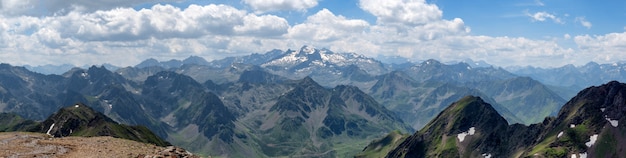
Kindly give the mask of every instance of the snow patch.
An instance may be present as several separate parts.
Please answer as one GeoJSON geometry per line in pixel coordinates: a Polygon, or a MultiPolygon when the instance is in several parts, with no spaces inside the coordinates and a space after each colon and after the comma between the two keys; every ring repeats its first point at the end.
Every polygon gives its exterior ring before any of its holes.
{"type": "Polygon", "coordinates": [[[78,108],[80,106],[77,104],[73,107],[78,108]]]}
{"type": "Polygon", "coordinates": [[[581,158],[587,158],[587,153],[586,152],[584,153],[580,153],[579,156],[581,158]]]}
{"type": "Polygon", "coordinates": [[[111,109],[112,108],[112,104],[108,104],[109,108],[111,109]]]}
{"type": "Polygon", "coordinates": [[[485,158],[490,158],[493,156],[489,153],[485,153],[481,155],[485,158]]]}
{"type": "Polygon", "coordinates": [[[604,108],[599,109],[603,112],[607,109],[604,108]]]}
{"type": "Polygon", "coordinates": [[[609,120],[609,122],[613,127],[617,127],[619,122],[617,121],[619,120],[613,120],[609,118],[606,116],[605,117],[605,118],[608,122],[609,120]]]}
{"type": "Polygon", "coordinates": [[[53,123],[47,131],[46,134],[52,136],[50,133],[53,128],[55,124],[53,123]]]}
{"type": "Polygon", "coordinates": [[[617,127],[619,122],[617,121],[619,120],[611,120],[610,118],[606,118],[607,122],[608,120],[609,122],[613,127],[617,127]]]}
{"type": "Polygon", "coordinates": [[[570,124],[570,128],[575,128],[577,126],[574,124],[570,124]]]}
{"type": "Polygon", "coordinates": [[[460,142],[463,142],[464,138],[468,135],[470,135],[470,136],[475,134],[475,127],[471,127],[467,132],[463,132],[457,135],[457,139],[458,138],[460,142]]]}
{"type": "Polygon", "coordinates": [[[82,71],[81,76],[85,78],[89,76],[90,75],[86,72],[83,72],[82,71]]]}
{"type": "Polygon", "coordinates": [[[557,136],[557,138],[559,138],[563,135],[563,131],[561,131],[557,136]]]}
{"type": "Polygon", "coordinates": [[[577,155],[576,154],[572,154],[571,157],[572,158],[577,158],[577,155]]]}
{"type": "Polygon", "coordinates": [[[588,147],[592,147],[590,146],[594,145],[597,140],[598,134],[594,134],[596,135],[592,135],[590,138],[590,141],[585,143],[585,145],[588,147]]]}

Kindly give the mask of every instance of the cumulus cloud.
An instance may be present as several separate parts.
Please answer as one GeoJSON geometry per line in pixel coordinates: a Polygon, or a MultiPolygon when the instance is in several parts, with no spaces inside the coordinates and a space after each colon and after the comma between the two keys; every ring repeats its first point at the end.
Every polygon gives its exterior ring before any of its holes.
{"type": "Polygon", "coordinates": [[[529,13],[527,13],[525,14],[533,19],[533,21],[539,21],[543,22],[549,19],[556,23],[562,24],[565,22],[562,22],[560,18],[559,18],[553,14],[552,14],[545,12],[537,12],[533,14],[529,13]]]}
{"type": "Polygon", "coordinates": [[[580,24],[588,29],[590,29],[592,27],[592,23],[586,20],[585,17],[576,17],[575,20],[576,21],[580,23],[580,24]]]}
{"type": "Polygon", "coordinates": [[[274,15],[257,15],[225,5],[216,5],[212,4],[203,6],[191,5],[183,9],[169,5],[155,5],[151,8],[136,10],[129,8],[119,8],[88,13],[73,11],[63,15],[39,17],[27,16],[21,16],[17,17],[0,15],[0,57],[4,57],[0,61],[21,64],[28,62],[33,65],[66,62],[79,65],[105,61],[121,65],[130,65],[152,56],[158,56],[166,58],[187,57],[190,53],[215,52],[204,56],[223,56],[223,53],[242,52],[256,52],[259,48],[274,49],[267,46],[252,47],[261,43],[275,39],[264,39],[281,37],[290,27],[285,19],[274,15]],[[78,61],[58,59],[70,54],[83,54],[78,61]],[[234,45],[248,47],[244,49],[230,47],[234,45]],[[33,60],[23,60],[28,58],[33,58],[33,60]],[[127,57],[132,54],[135,58],[127,57]],[[94,58],[91,56],[103,56],[94,58]]]}
{"type": "MultiPolygon", "coordinates": [[[[349,18],[327,9],[322,9],[309,16],[301,23],[292,25],[284,18],[276,15],[259,13],[277,10],[305,10],[317,5],[317,1],[271,1],[275,9],[259,7],[252,12],[226,5],[190,5],[184,8],[158,4],[148,8],[137,10],[127,7],[110,7],[100,10],[83,3],[89,2],[71,2],[74,8],[65,7],[63,14],[52,16],[29,16],[30,12],[37,11],[35,1],[24,0],[20,1],[8,0],[1,3],[0,18],[0,61],[18,65],[25,64],[35,65],[69,63],[76,65],[110,63],[121,66],[134,65],[147,58],[152,57],[160,60],[179,59],[194,55],[201,56],[211,60],[229,56],[263,52],[274,49],[296,49],[304,45],[310,45],[328,48],[336,52],[354,52],[368,56],[389,55],[396,55],[418,60],[435,59],[446,61],[462,60],[468,58],[487,61],[499,66],[519,65],[552,66],[581,62],[579,59],[593,59],[597,61],[621,60],[626,58],[621,52],[626,52],[626,33],[617,33],[602,35],[589,35],[577,36],[566,34],[560,39],[541,40],[518,37],[496,37],[472,35],[462,18],[443,19],[443,13],[435,4],[429,4],[423,0],[392,0],[388,1],[360,0],[357,6],[376,17],[376,23],[371,23],[361,19],[349,18]],[[573,39],[578,47],[576,50],[559,45],[563,39],[573,39]],[[6,9],[6,6],[22,6],[17,8],[6,9]]],[[[526,14],[536,21],[551,21],[563,23],[556,15],[544,12],[526,14]]],[[[120,6],[145,2],[149,0],[130,0],[126,2],[110,2],[120,6]]],[[[250,1],[243,2],[251,6],[261,1],[250,1]]],[[[576,19],[584,26],[585,19],[576,19]]]]}
{"type": "Polygon", "coordinates": [[[277,16],[271,15],[265,15],[259,16],[252,14],[247,14],[243,19],[243,25],[235,26],[234,30],[239,34],[244,34],[256,36],[269,37],[273,37],[282,35],[286,33],[290,26],[287,21],[283,18],[277,16]]]}
{"type": "Polygon", "coordinates": [[[426,24],[430,22],[440,20],[442,16],[442,12],[436,5],[432,4],[428,4],[423,0],[359,0],[359,7],[377,17],[377,22],[384,24],[400,24],[413,26],[426,24]]]}
{"type": "Polygon", "coordinates": [[[80,0],[3,0],[0,4],[0,13],[3,13],[4,15],[19,16],[23,15],[32,16],[41,16],[60,15],[64,15],[73,11],[82,12],[92,12],[100,10],[108,10],[121,7],[130,7],[134,5],[146,3],[157,2],[173,2],[179,0],[88,0],[84,1],[80,0]]]}
{"type": "Polygon", "coordinates": [[[252,7],[255,11],[259,12],[282,11],[286,11],[295,10],[304,12],[307,9],[314,7],[318,5],[318,0],[243,0],[244,3],[252,7]]]}
{"type": "Polygon", "coordinates": [[[48,29],[57,33],[59,37],[77,39],[85,41],[126,41],[143,40],[153,38],[161,39],[174,38],[196,38],[208,35],[243,35],[266,36],[279,36],[287,32],[289,26],[286,20],[280,17],[269,15],[258,16],[230,6],[222,5],[208,5],[204,6],[192,5],[184,9],[168,5],[156,5],[149,9],[136,10],[128,8],[121,8],[105,11],[98,11],[91,13],[72,12],[63,16],[57,16],[38,18],[29,17],[25,18],[15,18],[15,23],[20,25],[14,29],[22,32],[35,29],[48,29]]]}
{"type": "Polygon", "coordinates": [[[289,29],[289,37],[303,40],[326,41],[336,40],[338,39],[361,34],[369,25],[366,21],[362,20],[354,20],[348,19],[342,16],[335,15],[330,11],[326,9],[323,9],[315,14],[308,17],[305,23],[296,25],[289,29]]]}
{"type": "Polygon", "coordinates": [[[578,46],[581,51],[580,53],[590,57],[586,59],[594,59],[595,61],[616,62],[621,60],[626,59],[626,54],[622,53],[626,51],[626,31],[621,33],[611,33],[603,35],[598,35],[594,36],[586,35],[575,36],[574,39],[575,42],[578,46]]]}

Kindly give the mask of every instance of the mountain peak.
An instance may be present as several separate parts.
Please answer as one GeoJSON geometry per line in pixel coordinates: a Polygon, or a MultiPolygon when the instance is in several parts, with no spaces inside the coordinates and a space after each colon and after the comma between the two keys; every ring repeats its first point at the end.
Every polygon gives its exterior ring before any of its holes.
{"type": "Polygon", "coordinates": [[[307,76],[305,77],[298,82],[298,85],[301,86],[312,86],[319,87],[317,86],[321,87],[318,83],[314,81],[311,77],[307,76]]]}
{"type": "Polygon", "coordinates": [[[92,108],[81,103],[77,103],[77,104],[60,109],[58,112],[52,115],[41,124],[41,132],[45,132],[47,134],[55,137],[74,136],[109,136],[149,143],[161,146],[171,145],[157,136],[144,126],[128,126],[119,124],[103,114],[92,109],[92,108]]]}
{"type": "Polygon", "coordinates": [[[458,132],[469,129],[471,127],[487,128],[502,125],[508,125],[507,121],[501,116],[498,113],[491,105],[485,102],[482,98],[475,96],[467,96],[454,103],[444,110],[428,124],[426,126],[424,129],[429,130],[433,130],[437,130],[437,126],[446,128],[447,134],[458,132]],[[430,127],[435,127],[432,129],[430,127]]]}
{"type": "Polygon", "coordinates": [[[607,83],[599,86],[593,86],[585,89],[580,92],[573,98],[563,106],[558,116],[558,120],[567,121],[562,123],[577,124],[582,123],[582,120],[595,120],[599,128],[605,124],[605,120],[618,120],[626,116],[624,113],[626,113],[626,84],[615,81],[611,81],[607,83]]]}
{"type": "Polygon", "coordinates": [[[198,56],[192,56],[194,55],[190,56],[182,61],[184,63],[182,64],[186,64],[203,65],[210,65],[210,63],[203,58],[198,56]]]}

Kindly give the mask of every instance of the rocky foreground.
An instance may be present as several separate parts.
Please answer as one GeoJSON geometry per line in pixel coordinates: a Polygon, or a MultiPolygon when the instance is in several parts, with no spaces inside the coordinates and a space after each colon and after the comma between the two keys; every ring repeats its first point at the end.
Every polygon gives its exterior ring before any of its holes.
{"type": "Polygon", "coordinates": [[[181,148],[175,147],[161,147],[150,144],[142,143],[129,140],[121,139],[110,137],[74,137],[52,138],[45,134],[41,133],[13,132],[0,133],[0,158],[7,157],[90,157],[94,158],[103,157],[166,157],[186,157],[195,158],[200,157],[188,152],[181,148]]]}

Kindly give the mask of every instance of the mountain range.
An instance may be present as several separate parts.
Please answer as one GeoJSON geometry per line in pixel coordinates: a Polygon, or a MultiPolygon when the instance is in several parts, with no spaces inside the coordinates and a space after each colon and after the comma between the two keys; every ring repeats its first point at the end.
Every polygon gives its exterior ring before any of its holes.
{"type": "Polygon", "coordinates": [[[195,153],[227,157],[349,157],[356,154],[371,141],[390,132],[405,133],[431,126],[428,121],[438,118],[438,114],[448,109],[450,105],[471,95],[481,97],[480,101],[490,105],[496,114],[503,116],[505,125],[519,123],[532,126],[548,116],[556,116],[565,101],[558,85],[546,85],[534,78],[521,76],[480,62],[445,64],[435,60],[426,60],[420,63],[386,64],[374,59],[353,53],[335,53],[330,50],[304,46],[299,50],[273,50],[266,53],[227,58],[208,62],[200,57],[193,56],[184,60],[160,61],[149,59],[135,66],[116,69],[112,71],[103,66],[92,66],[88,68],[74,68],[60,75],[45,75],[23,68],[0,63],[0,112],[10,112],[16,115],[12,120],[41,120],[67,105],[81,102],[117,122],[124,124],[145,126],[158,136],[175,145],[184,147],[195,153]]]}
{"type": "Polygon", "coordinates": [[[479,97],[469,96],[455,102],[440,113],[423,128],[411,136],[404,136],[393,133],[368,145],[357,157],[382,157],[381,155],[388,157],[571,157],[619,157],[625,154],[620,142],[624,137],[624,128],[618,123],[625,120],[623,116],[626,97],[626,84],[613,81],[603,85],[584,89],[563,106],[556,117],[548,117],[543,122],[526,126],[519,124],[508,125],[506,121],[494,108],[479,97]]]}
{"type": "Polygon", "coordinates": [[[613,80],[622,82],[626,82],[626,63],[622,62],[607,64],[599,64],[594,62],[590,62],[582,66],[566,65],[561,67],[551,68],[542,68],[529,66],[523,67],[508,67],[507,69],[516,74],[531,77],[547,85],[556,91],[562,93],[564,98],[568,99],[574,96],[578,92],[586,87],[602,84],[613,80]]]}

